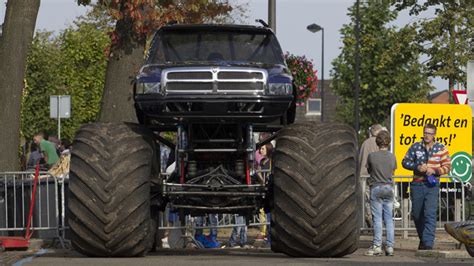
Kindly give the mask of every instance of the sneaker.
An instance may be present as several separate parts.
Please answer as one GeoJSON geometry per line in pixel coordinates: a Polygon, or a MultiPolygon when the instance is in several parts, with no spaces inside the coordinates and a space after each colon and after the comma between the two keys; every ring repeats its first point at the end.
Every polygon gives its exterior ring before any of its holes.
{"type": "Polygon", "coordinates": [[[434,249],[430,246],[426,246],[420,241],[418,248],[418,250],[431,250],[434,249]]]}
{"type": "Polygon", "coordinates": [[[162,248],[169,249],[170,247],[168,241],[168,237],[163,238],[161,239],[162,243],[162,248]]]}
{"type": "Polygon", "coordinates": [[[368,256],[379,256],[383,254],[382,250],[380,246],[376,246],[375,245],[371,246],[366,252],[365,255],[368,256]]]}
{"type": "Polygon", "coordinates": [[[250,249],[254,248],[250,245],[246,244],[241,247],[244,249],[250,249]]]}
{"type": "Polygon", "coordinates": [[[265,241],[265,236],[261,234],[258,234],[255,240],[256,241],[265,241]]]}
{"type": "Polygon", "coordinates": [[[386,256],[392,256],[394,255],[394,251],[393,247],[388,247],[390,246],[386,247],[385,252],[386,256]]]}

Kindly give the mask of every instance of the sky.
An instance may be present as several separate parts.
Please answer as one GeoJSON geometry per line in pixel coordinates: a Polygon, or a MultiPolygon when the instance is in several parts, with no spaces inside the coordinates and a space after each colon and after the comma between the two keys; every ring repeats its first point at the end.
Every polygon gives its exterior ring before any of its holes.
{"type": "MultiPolygon", "coordinates": [[[[321,32],[315,33],[309,32],[306,28],[309,24],[316,23],[324,28],[324,79],[330,79],[331,62],[339,55],[342,42],[339,31],[343,25],[349,23],[349,17],[347,17],[347,10],[354,1],[348,0],[276,0],[277,13],[276,24],[276,33],[282,47],[283,51],[288,51],[296,55],[304,55],[312,60],[317,70],[321,74],[321,32]]],[[[42,0],[37,20],[37,30],[59,31],[72,24],[74,18],[85,13],[88,8],[77,5],[76,0],[42,0]]],[[[268,0],[232,0],[229,2],[247,3],[247,18],[245,22],[256,25],[255,19],[263,19],[268,22],[268,0]]],[[[401,26],[412,20],[407,14],[401,14],[394,24],[401,26]]],[[[437,88],[437,90],[446,89],[448,85],[447,81],[436,79],[433,83],[437,88]]],[[[0,23],[3,22],[5,10],[5,0],[0,0],[0,23]]]]}

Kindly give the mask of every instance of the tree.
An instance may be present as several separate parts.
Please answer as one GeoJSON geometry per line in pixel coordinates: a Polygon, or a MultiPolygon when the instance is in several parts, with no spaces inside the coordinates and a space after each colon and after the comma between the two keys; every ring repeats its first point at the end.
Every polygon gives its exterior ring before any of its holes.
{"type": "MultiPolygon", "coordinates": [[[[423,67],[418,61],[421,49],[414,41],[417,34],[416,29],[412,26],[406,26],[400,29],[387,25],[397,17],[397,12],[390,9],[390,3],[383,1],[369,1],[361,5],[360,10],[361,23],[360,30],[360,56],[361,60],[360,77],[360,123],[363,129],[374,123],[381,123],[389,117],[391,106],[398,102],[422,102],[432,88],[423,67]]],[[[340,31],[343,37],[343,47],[341,53],[332,63],[334,68],[331,72],[333,80],[333,89],[340,97],[340,101],[337,106],[338,118],[350,124],[354,122],[354,88],[353,84],[355,64],[354,60],[355,44],[354,26],[355,18],[355,6],[349,8],[350,24],[344,25],[340,31]]]]}
{"type": "Polygon", "coordinates": [[[422,47],[422,52],[429,57],[425,62],[429,75],[435,77],[440,77],[449,81],[449,91],[453,89],[455,84],[465,85],[467,81],[466,71],[466,67],[468,60],[474,58],[474,3],[471,1],[451,1],[429,0],[420,4],[415,1],[403,1],[399,0],[394,4],[398,10],[409,9],[410,15],[417,16],[424,12],[435,10],[434,11],[436,17],[421,19],[412,24],[419,30],[416,40],[422,47]]]}
{"type": "MultiPolygon", "coordinates": [[[[116,21],[115,28],[111,35],[111,44],[109,61],[107,67],[104,89],[99,120],[106,122],[137,121],[133,107],[133,95],[131,83],[135,75],[143,63],[146,40],[154,30],[171,21],[176,21],[182,23],[201,23],[227,14],[233,9],[227,4],[214,0],[184,0],[180,1],[164,0],[137,0],[133,1],[119,0],[108,1],[104,0],[98,0],[97,5],[106,9],[109,15],[116,21]]],[[[91,0],[78,0],[79,4],[89,5],[91,0]]]]}
{"type": "Polygon", "coordinates": [[[102,21],[90,20],[91,12],[85,17],[81,19],[58,36],[54,38],[51,32],[38,32],[35,37],[28,58],[26,79],[27,83],[23,97],[21,117],[21,128],[24,136],[29,140],[37,131],[47,131],[56,132],[57,120],[49,118],[49,95],[71,95],[72,100],[72,114],[70,118],[62,120],[61,136],[71,140],[77,129],[84,123],[96,121],[98,115],[104,82],[107,59],[104,52],[110,43],[108,35],[98,27],[98,23],[104,25],[102,21]]]}
{"type": "Polygon", "coordinates": [[[19,169],[19,164],[18,155],[20,139],[19,133],[20,125],[20,109],[27,57],[27,53],[33,38],[36,20],[40,4],[40,0],[16,0],[14,1],[8,1],[7,5],[2,37],[0,41],[0,109],[0,120],[2,127],[0,134],[0,146],[2,149],[0,156],[0,171],[10,171],[19,169]]]}

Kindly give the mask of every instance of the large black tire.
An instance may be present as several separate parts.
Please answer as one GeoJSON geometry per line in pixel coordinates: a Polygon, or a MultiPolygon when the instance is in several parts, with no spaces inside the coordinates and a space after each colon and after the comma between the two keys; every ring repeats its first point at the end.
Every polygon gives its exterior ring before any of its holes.
{"type": "Polygon", "coordinates": [[[359,218],[360,214],[358,204],[360,191],[357,186],[356,165],[356,138],[354,130],[346,125],[336,124],[293,124],[279,132],[274,156],[274,167],[273,202],[271,210],[271,218],[272,250],[296,257],[340,257],[354,252],[358,248],[359,232],[359,218]]]}
{"type": "Polygon", "coordinates": [[[154,224],[150,214],[150,180],[152,167],[153,147],[149,132],[137,125],[125,124],[96,123],[86,125],[80,128],[75,137],[72,152],[69,186],[69,201],[68,205],[69,223],[72,235],[72,246],[83,255],[104,257],[143,256],[150,250],[153,244],[155,232],[154,224]]]}

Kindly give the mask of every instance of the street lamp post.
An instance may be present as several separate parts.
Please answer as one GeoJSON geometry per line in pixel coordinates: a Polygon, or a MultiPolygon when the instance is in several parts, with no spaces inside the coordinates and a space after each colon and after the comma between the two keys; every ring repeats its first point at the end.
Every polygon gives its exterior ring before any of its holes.
{"type": "Polygon", "coordinates": [[[310,32],[315,33],[320,31],[322,32],[322,36],[321,53],[322,53],[321,58],[321,93],[321,121],[324,122],[324,28],[317,24],[312,24],[307,26],[307,28],[310,32]]]}
{"type": "Polygon", "coordinates": [[[354,83],[355,91],[354,107],[355,119],[354,128],[357,134],[359,134],[360,124],[359,104],[360,84],[360,64],[361,66],[360,57],[360,21],[359,4],[360,0],[356,0],[356,13],[354,29],[355,33],[355,41],[356,39],[355,48],[355,79],[354,83]]]}
{"type": "Polygon", "coordinates": [[[268,0],[268,23],[270,27],[276,35],[276,0],[268,0]]]}

